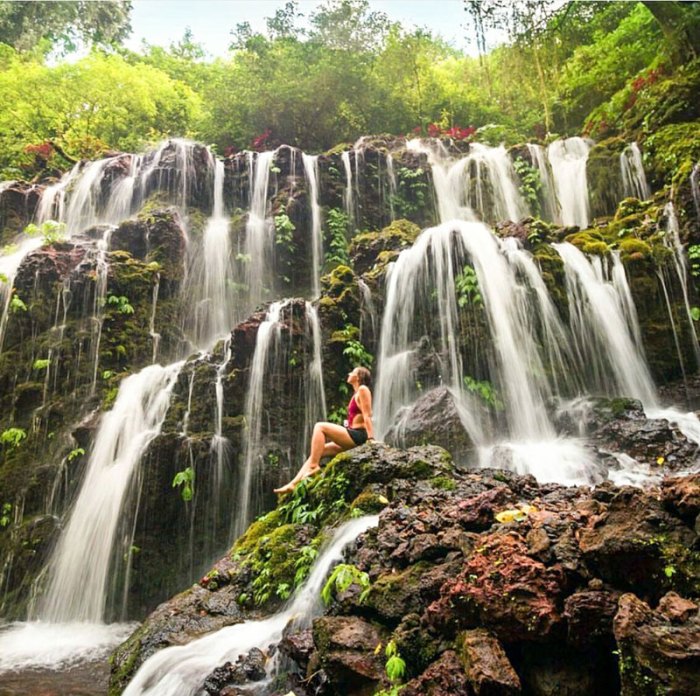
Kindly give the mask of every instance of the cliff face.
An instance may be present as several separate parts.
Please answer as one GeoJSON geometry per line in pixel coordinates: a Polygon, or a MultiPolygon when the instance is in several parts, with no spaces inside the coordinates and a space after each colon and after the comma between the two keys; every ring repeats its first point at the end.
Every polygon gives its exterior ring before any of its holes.
{"type": "MultiPolygon", "coordinates": [[[[129,582],[125,606],[111,598],[104,619],[139,618],[203,573],[246,526],[237,517],[246,465],[254,467],[248,520],[276,505],[270,489],[291,475],[300,465],[320,400],[310,389],[319,355],[327,417],[341,422],[348,396],[344,375],[358,363],[377,365],[389,272],[401,251],[411,248],[422,228],[438,223],[440,211],[434,187],[437,166],[403,139],[379,136],[318,156],[317,200],[301,153],[285,146],[275,151],[265,183],[264,226],[251,224],[259,154],[244,153],[223,161],[223,194],[229,275],[220,296],[206,295],[202,263],[208,223],[216,208],[216,160],[204,146],[174,140],[142,158],[126,154],[78,168],[60,197],[56,182],[32,185],[17,183],[0,189],[1,242],[8,243],[32,220],[39,220],[41,205],[54,195],[50,216],[70,222],[64,239],[47,238],[24,258],[4,292],[0,369],[0,468],[2,614],[10,619],[24,616],[32,586],[48,558],[82,483],[101,416],[113,405],[123,379],[151,363],[183,361],[162,426],[146,450],[125,504],[125,545],[114,551],[123,566],[118,583],[129,582]],[[250,419],[249,391],[260,330],[268,319],[270,301],[296,296],[282,305],[264,370],[256,421],[250,419]],[[265,279],[255,296],[251,289],[249,246],[260,230],[269,242],[265,279]],[[210,345],[200,339],[200,322],[221,296],[229,311],[225,330],[210,345]],[[313,297],[313,204],[321,208],[323,255],[318,264],[320,294],[313,297]],[[190,468],[194,482],[190,501],[172,481],[190,468]],[[132,190],[127,206],[117,194],[132,190]]],[[[532,259],[562,323],[571,320],[568,280],[556,245],[568,242],[608,269],[619,258],[639,320],[640,344],[654,378],[677,386],[668,402],[694,404],[677,384],[697,370],[692,316],[698,274],[691,257],[688,276],[677,273],[678,248],[669,243],[672,233],[691,250],[700,242],[690,179],[671,193],[678,205],[668,208],[669,192],[661,190],[645,201],[619,198],[605,182],[623,143],[595,146],[588,178],[597,217],[583,230],[526,215],[512,222],[491,218],[498,240],[511,240],[532,259]]],[[[435,290],[426,288],[414,313],[410,387],[416,398],[409,418],[387,424],[387,441],[397,445],[438,444],[449,449],[461,471],[478,466],[478,450],[443,379],[448,358],[435,290]]],[[[619,468],[613,455],[627,454],[657,472],[682,470],[693,461],[696,446],[667,421],[647,418],[639,402],[599,403],[595,417],[559,416],[555,402],[545,404],[558,435],[588,434],[599,481],[619,468]]],[[[451,334],[476,411],[491,434],[507,431],[502,384],[496,374],[494,338],[471,258],[453,259],[458,320],[451,334]]],[[[259,571],[250,569],[231,597],[214,595],[215,606],[186,630],[208,630],[258,609],[272,610],[296,573],[287,572],[265,591],[251,586],[259,571]]],[[[471,198],[478,192],[484,211],[498,210],[498,187],[485,162],[471,162],[461,182],[471,198]]],[[[473,483],[477,495],[498,483],[451,472],[434,504],[473,483]]],[[[496,634],[522,682],[526,649],[509,644],[527,638],[496,634]]],[[[317,531],[281,525],[281,542],[309,546],[317,531]]],[[[579,354],[569,372],[603,383],[598,364],[579,354]]],[[[437,146],[456,160],[481,152],[477,146],[446,141],[437,146]]],[[[358,615],[384,620],[379,635],[401,623],[378,610],[358,609],[358,615]]],[[[439,671],[432,660],[411,662],[411,676],[439,671]]],[[[439,601],[445,577],[440,570],[426,596],[439,601]]],[[[548,579],[561,615],[562,581],[550,573],[548,579]]],[[[554,383],[561,368],[545,363],[542,377],[554,383]]],[[[525,197],[525,183],[516,175],[510,183],[518,196],[525,197]]],[[[612,384],[600,391],[608,397],[629,397],[612,384]]],[[[445,633],[453,651],[470,641],[445,633]]],[[[318,637],[317,651],[334,644],[328,635],[318,637]]],[[[661,595],[641,592],[640,598],[654,603],[661,595]]],[[[454,633],[473,629],[473,618],[454,633]]],[[[401,559],[397,572],[414,564],[401,559]]],[[[422,617],[427,605],[409,613],[422,617]]],[[[516,466],[503,454],[504,468],[516,466]]]]}

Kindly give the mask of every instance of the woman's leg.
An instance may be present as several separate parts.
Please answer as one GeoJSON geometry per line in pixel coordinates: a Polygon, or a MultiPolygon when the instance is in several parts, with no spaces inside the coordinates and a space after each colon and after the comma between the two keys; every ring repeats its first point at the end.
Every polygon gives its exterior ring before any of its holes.
{"type": "Polygon", "coordinates": [[[313,474],[320,469],[320,459],[325,456],[331,456],[356,446],[344,427],[333,423],[319,422],[314,427],[311,443],[311,453],[296,475],[287,485],[274,489],[274,493],[283,493],[291,491],[303,479],[313,474]],[[326,443],[326,437],[332,442],[326,443]]]}

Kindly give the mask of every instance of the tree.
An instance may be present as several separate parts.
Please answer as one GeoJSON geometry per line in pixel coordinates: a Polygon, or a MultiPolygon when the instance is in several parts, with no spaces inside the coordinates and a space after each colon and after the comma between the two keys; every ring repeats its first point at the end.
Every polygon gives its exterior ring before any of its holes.
{"type": "Polygon", "coordinates": [[[132,5],[131,0],[106,0],[101,2],[75,1],[39,2],[0,0],[0,42],[10,45],[19,51],[32,50],[42,39],[50,42],[50,48],[65,53],[74,52],[79,41],[104,46],[118,44],[131,33],[130,16],[132,5]]]}

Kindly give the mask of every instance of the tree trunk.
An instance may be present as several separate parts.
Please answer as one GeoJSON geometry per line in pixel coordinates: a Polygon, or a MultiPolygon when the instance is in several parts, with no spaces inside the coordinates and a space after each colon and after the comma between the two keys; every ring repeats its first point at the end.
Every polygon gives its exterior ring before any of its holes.
{"type": "Polygon", "coordinates": [[[654,17],[659,25],[671,48],[673,59],[677,62],[682,62],[700,56],[700,27],[695,16],[697,13],[693,7],[694,3],[686,3],[674,1],[666,2],[649,0],[642,3],[654,17]]]}

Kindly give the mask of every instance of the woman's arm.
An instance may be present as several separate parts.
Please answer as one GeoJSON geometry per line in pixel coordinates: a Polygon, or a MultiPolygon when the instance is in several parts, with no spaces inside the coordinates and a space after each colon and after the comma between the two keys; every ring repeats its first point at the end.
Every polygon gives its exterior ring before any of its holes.
{"type": "Polygon", "coordinates": [[[374,439],[372,416],[372,396],[368,386],[362,385],[358,390],[356,397],[356,400],[363,417],[363,424],[367,432],[368,439],[374,439]]]}

